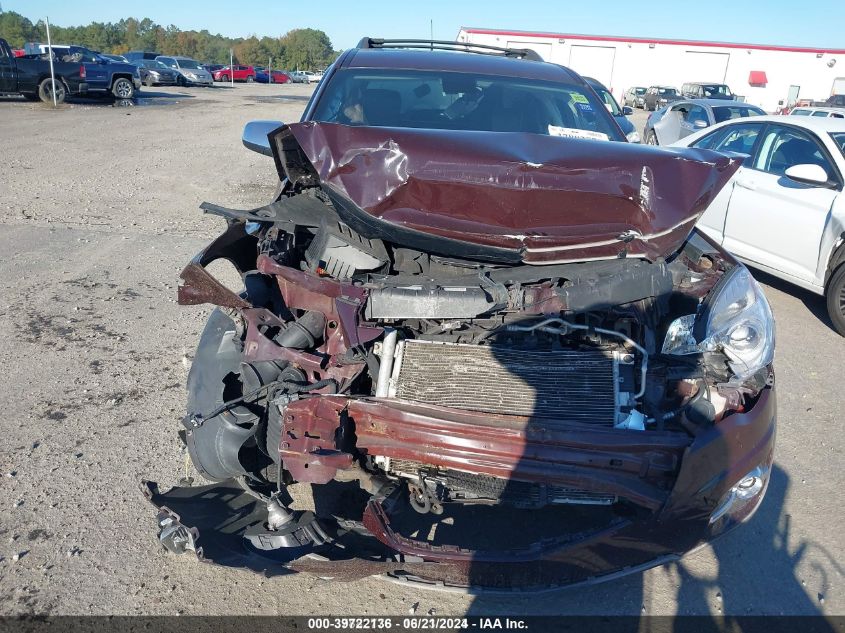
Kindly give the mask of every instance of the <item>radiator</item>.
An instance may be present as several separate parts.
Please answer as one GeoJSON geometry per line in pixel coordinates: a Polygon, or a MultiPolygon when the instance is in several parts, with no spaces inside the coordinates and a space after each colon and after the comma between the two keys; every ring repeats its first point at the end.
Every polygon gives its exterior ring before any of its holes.
{"type": "Polygon", "coordinates": [[[471,411],[610,425],[616,421],[617,370],[612,352],[599,350],[577,351],[537,351],[498,346],[487,346],[408,340],[398,344],[394,367],[391,394],[401,399],[471,411]]]}

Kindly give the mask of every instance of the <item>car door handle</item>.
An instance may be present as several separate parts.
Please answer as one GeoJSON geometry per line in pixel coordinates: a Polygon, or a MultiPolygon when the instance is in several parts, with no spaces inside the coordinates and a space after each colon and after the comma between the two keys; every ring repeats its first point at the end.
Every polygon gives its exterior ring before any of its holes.
{"type": "Polygon", "coordinates": [[[753,191],[756,190],[756,185],[754,181],[744,180],[737,180],[736,183],[737,186],[753,191]]]}

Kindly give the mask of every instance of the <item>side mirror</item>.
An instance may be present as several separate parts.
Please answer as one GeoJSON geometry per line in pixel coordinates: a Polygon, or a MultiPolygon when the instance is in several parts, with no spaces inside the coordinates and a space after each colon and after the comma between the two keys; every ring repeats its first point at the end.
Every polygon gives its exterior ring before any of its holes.
{"type": "Polygon", "coordinates": [[[633,114],[633,108],[632,108],[628,106],[624,106],[622,109],[623,115],[628,116],[633,114]]]}
{"type": "Polygon", "coordinates": [[[247,148],[258,153],[268,156],[273,155],[268,136],[269,134],[283,125],[281,121],[265,120],[249,121],[245,126],[242,136],[243,145],[247,148]]]}
{"type": "Polygon", "coordinates": [[[799,164],[786,168],[785,175],[789,178],[800,183],[815,185],[825,185],[828,181],[828,174],[821,166],[814,164],[799,164]]]}
{"type": "Polygon", "coordinates": [[[702,129],[708,127],[708,123],[702,119],[698,119],[693,122],[693,127],[698,129],[702,129]]]}

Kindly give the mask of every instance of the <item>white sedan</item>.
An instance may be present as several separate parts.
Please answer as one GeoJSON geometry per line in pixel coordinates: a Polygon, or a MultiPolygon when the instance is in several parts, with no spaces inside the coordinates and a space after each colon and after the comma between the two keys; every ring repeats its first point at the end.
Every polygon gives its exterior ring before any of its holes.
{"type": "Polygon", "coordinates": [[[759,116],[752,119],[730,120],[683,138],[673,145],[695,147],[742,154],[746,157],[730,183],[716,197],[699,220],[698,227],[740,259],[754,267],[826,297],[829,315],[836,330],[845,336],[845,147],[845,119],[810,117],[759,116]]]}

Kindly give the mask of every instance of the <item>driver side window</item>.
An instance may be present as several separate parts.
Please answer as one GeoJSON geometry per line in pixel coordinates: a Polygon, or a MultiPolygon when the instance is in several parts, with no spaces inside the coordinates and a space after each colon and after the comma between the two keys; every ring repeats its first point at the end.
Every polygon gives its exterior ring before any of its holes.
{"type": "Polygon", "coordinates": [[[753,168],[779,176],[784,175],[786,170],[790,167],[801,164],[813,164],[822,167],[830,178],[835,172],[818,141],[799,129],[783,126],[773,126],[767,132],[763,140],[758,157],[753,168]]]}

